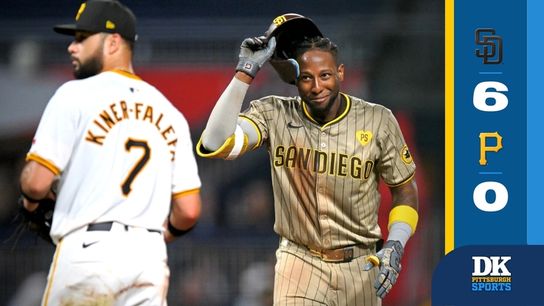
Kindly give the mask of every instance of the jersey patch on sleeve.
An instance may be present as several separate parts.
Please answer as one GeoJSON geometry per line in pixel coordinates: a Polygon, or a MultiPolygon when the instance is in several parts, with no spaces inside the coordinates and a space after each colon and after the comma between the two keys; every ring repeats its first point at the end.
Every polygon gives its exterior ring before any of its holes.
{"type": "Polygon", "coordinates": [[[406,145],[401,149],[400,153],[402,161],[406,164],[411,164],[413,161],[412,156],[408,149],[407,145],[406,145]]]}

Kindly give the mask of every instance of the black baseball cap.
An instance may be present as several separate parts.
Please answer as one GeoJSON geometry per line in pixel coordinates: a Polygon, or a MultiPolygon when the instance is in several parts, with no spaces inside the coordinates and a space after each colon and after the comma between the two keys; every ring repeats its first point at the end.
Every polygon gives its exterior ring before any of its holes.
{"type": "Polygon", "coordinates": [[[89,0],[81,5],[75,17],[75,24],[70,24],[58,25],[53,27],[54,31],[61,34],[70,35],[75,35],[75,31],[80,31],[94,33],[106,32],[107,33],[118,33],[125,39],[131,41],[136,41],[137,37],[136,30],[136,17],[130,9],[118,1],[114,0],[89,0]]]}

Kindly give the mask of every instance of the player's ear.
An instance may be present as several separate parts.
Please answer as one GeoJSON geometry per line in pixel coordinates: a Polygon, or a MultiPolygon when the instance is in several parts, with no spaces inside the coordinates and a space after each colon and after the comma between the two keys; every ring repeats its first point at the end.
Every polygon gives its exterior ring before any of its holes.
{"type": "Polygon", "coordinates": [[[112,33],[114,34],[108,34],[105,41],[106,52],[110,54],[116,53],[119,48],[120,48],[122,43],[122,39],[120,35],[116,33],[112,33]]]}
{"type": "Polygon", "coordinates": [[[340,64],[337,69],[337,73],[338,79],[339,81],[343,81],[344,79],[344,64],[340,64]]]}

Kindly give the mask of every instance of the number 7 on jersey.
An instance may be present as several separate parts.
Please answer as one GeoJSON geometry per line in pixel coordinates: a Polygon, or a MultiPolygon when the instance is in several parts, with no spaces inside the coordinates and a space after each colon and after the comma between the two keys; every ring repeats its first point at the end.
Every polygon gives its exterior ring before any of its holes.
{"type": "Polygon", "coordinates": [[[129,152],[134,148],[139,148],[143,149],[143,154],[141,158],[137,162],[129,173],[128,175],[121,185],[122,192],[126,197],[131,191],[131,185],[134,180],[144,167],[148,161],[150,157],[150,149],[147,143],[147,141],[143,140],[137,140],[129,138],[125,144],[125,149],[129,152]]]}

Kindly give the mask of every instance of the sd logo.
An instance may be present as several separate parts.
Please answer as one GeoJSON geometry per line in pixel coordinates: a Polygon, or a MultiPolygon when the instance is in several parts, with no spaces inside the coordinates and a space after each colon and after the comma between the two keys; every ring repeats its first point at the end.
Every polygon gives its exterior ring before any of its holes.
{"type": "Polygon", "coordinates": [[[286,21],[287,21],[286,17],[283,15],[276,17],[273,21],[274,24],[278,26],[285,22],[286,21]]]}
{"type": "Polygon", "coordinates": [[[489,28],[478,28],[475,32],[475,43],[482,48],[476,50],[476,56],[483,58],[483,64],[498,64],[502,62],[503,52],[503,41],[501,36],[497,35],[495,29],[489,28]]]}

